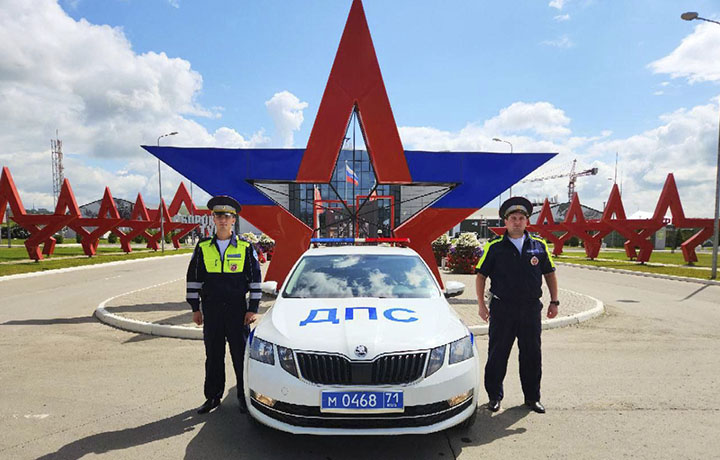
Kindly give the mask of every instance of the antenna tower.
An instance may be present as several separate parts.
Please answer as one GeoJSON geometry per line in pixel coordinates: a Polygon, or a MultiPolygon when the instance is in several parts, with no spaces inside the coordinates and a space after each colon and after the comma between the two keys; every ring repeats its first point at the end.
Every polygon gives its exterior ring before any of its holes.
{"type": "Polygon", "coordinates": [[[58,138],[58,134],[56,130],[56,139],[51,141],[52,170],[53,180],[53,190],[54,206],[57,206],[57,200],[59,196],[64,179],[64,174],[62,146],[62,141],[58,138]]]}

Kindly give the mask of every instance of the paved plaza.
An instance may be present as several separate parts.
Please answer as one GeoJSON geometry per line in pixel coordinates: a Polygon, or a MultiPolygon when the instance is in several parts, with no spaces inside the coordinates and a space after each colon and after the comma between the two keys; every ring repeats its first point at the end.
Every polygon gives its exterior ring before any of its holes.
{"type": "MultiPolygon", "coordinates": [[[[549,412],[541,416],[523,409],[515,350],[510,360],[503,408],[495,415],[480,407],[476,424],[466,431],[458,428],[425,436],[363,437],[327,437],[295,436],[255,426],[237,411],[234,378],[227,359],[228,388],[220,410],[202,417],[193,411],[202,401],[204,349],[201,341],[151,336],[109,327],[92,316],[98,305],[113,297],[121,303],[106,302],[119,313],[155,322],[150,316],[162,311],[164,321],[187,325],[189,316],[182,283],[189,256],[185,255],[60,273],[0,280],[3,303],[0,309],[0,458],[16,459],[35,458],[219,458],[382,459],[413,458],[424,459],[591,458],[697,459],[714,457],[720,448],[719,355],[720,286],[665,280],[561,266],[557,271],[563,295],[589,296],[604,302],[605,314],[573,326],[544,330],[542,400],[549,412]],[[148,311],[131,310],[128,292],[148,288],[144,301],[148,311]]],[[[453,299],[453,306],[469,322],[475,309],[472,286],[469,280],[465,295],[453,299]]],[[[478,347],[484,364],[487,336],[478,335],[478,347]]]]}

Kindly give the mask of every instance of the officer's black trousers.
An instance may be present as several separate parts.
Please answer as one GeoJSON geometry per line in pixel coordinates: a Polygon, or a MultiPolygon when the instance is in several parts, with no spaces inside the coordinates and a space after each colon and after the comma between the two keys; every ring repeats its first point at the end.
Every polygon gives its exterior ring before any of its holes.
{"type": "Polygon", "coordinates": [[[503,381],[506,374],[508,360],[515,338],[518,339],[520,378],[525,401],[540,401],[541,363],[541,315],[542,305],[538,302],[532,305],[510,305],[498,299],[494,298],[491,303],[490,309],[488,359],[486,364],[484,381],[486,391],[490,400],[502,400],[504,395],[503,390],[503,381]]]}
{"type": "Polygon", "coordinates": [[[206,354],[204,392],[206,399],[221,398],[224,392],[225,380],[225,344],[227,339],[236,376],[238,397],[243,398],[243,362],[248,328],[244,324],[245,309],[238,306],[233,306],[221,303],[214,303],[203,306],[203,327],[204,341],[206,354]]]}

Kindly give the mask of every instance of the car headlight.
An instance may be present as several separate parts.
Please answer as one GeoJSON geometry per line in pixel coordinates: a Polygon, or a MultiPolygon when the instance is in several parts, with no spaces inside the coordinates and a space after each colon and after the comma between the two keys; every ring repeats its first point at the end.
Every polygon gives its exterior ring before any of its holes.
{"type": "Polygon", "coordinates": [[[462,338],[451,343],[450,345],[449,364],[453,364],[461,362],[470,358],[473,356],[473,350],[471,336],[469,335],[462,338]]]}
{"type": "Polygon", "coordinates": [[[272,365],[274,365],[274,347],[272,343],[261,339],[257,337],[254,337],[250,345],[250,349],[249,354],[250,358],[254,359],[258,361],[272,365]]]}
{"type": "Polygon", "coordinates": [[[297,369],[294,358],[293,352],[291,349],[283,347],[278,345],[278,355],[280,364],[282,368],[293,376],[298,377],[297,369]]]}
{"type": "Polygon", "coordinates": [[[426,373],[426,377],[428,377],[437,371],[441,368],[444,362],[445,353],[446,345],[442,345],[431,350],[428,364],[426,373]]]}

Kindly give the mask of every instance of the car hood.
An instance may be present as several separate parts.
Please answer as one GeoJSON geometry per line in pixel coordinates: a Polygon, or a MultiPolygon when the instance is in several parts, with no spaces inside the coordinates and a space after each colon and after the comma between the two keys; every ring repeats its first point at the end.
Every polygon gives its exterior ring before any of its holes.
{"type": "Polygon", "coordinates": [[[468,329],[460,320],[444,298],[420,299],[353,298],[349,299],[297,299],[279,298],[257,327],[254,335],[280,345],[298,350],[340,353],[354,359],[372,359],[380,354],[396,351],[407,351],[432,348],[458,339],[468,334],[468,329]],[[354,352],[360,344],[367,348],[366,356],[359,356],[354,352]]]}

